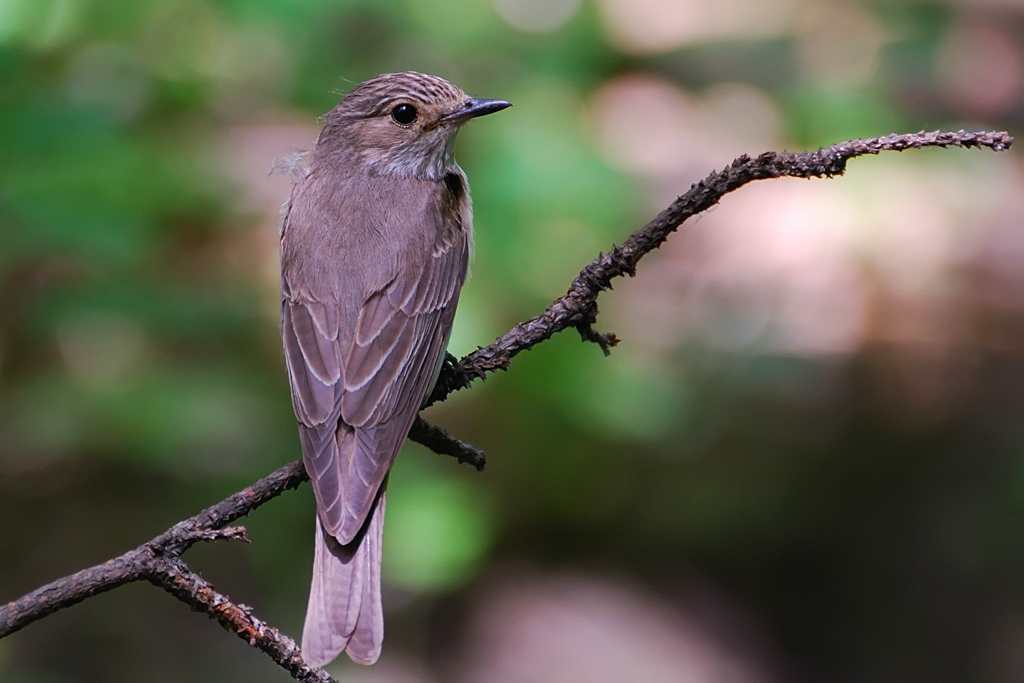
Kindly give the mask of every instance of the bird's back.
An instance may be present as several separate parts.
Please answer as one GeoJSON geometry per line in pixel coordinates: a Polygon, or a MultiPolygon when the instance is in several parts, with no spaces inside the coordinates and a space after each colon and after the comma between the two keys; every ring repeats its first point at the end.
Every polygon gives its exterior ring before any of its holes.
{"type": "Polygon", "coordinates": [[[283,225],[281,248],[282,274],[282,329],[307,469],[313,479],[322,518],[329,532],[345,544],[355,537],[429,387],[429,381],[441,359],[468,264],[471,218],[463,175],[455,168],[452,181],[440,182],[410,178],[396,179],[350,168],[334,168],[314,155],[308,174],[296,185],[283,225]]]}

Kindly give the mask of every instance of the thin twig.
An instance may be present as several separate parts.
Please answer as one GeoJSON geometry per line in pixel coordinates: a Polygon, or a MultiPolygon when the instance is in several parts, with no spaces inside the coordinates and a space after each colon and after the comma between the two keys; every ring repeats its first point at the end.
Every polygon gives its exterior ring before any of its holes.
{"type": "Polygon", "coordinates": [[[486,456],[484,452],[467,443],[462,442],[443,429],[427,422],[421,418],[417,418],[409,434],[409,439],[421,444],[438,454],[447,455],[457,458],[459,463],[470,464],[479,471],[483,471],[486,463],[486,456]]]}

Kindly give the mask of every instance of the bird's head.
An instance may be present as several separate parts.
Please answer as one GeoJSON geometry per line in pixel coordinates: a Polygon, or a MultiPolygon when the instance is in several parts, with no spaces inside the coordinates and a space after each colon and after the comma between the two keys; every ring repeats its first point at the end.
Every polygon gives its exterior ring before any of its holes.
{"type": "Polygon", "coordinates": [[[435,180],[442,178],[454,164],[454,141],[460,126],[470,119],[509,107],[511,103],[501,100],[475,99],[442,78],[416,72],[402,72],[379,75],[357,86],[325,117],[325,125],[316,146],[319,153],[343,155],[349,163],[365,164],[370,173],[435,180]]]}

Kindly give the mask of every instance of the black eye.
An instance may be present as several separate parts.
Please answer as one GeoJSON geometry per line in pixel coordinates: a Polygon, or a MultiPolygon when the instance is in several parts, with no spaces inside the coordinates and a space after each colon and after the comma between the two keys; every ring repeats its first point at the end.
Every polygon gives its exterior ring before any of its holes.
{"type": "Polygon", "coordinates": [[[417,117],[418,113],[415,107],[409,104],[400,104],[392,109],[391,116],[395,122],[401,125],[410,125],[417,117]]]}

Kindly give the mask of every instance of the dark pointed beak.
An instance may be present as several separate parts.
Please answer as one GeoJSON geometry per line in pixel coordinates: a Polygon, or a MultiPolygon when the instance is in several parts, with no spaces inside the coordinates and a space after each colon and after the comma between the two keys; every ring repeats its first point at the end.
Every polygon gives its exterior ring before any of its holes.
{"type": "Polygon", "coordinates": [[[503,100],[491,99],[469,99],[462,108],[443,117],[439,120],[446,122],[463,122],[469,119],[493,113],[507,108],[513,106],[508,102],[503,100]]]}

